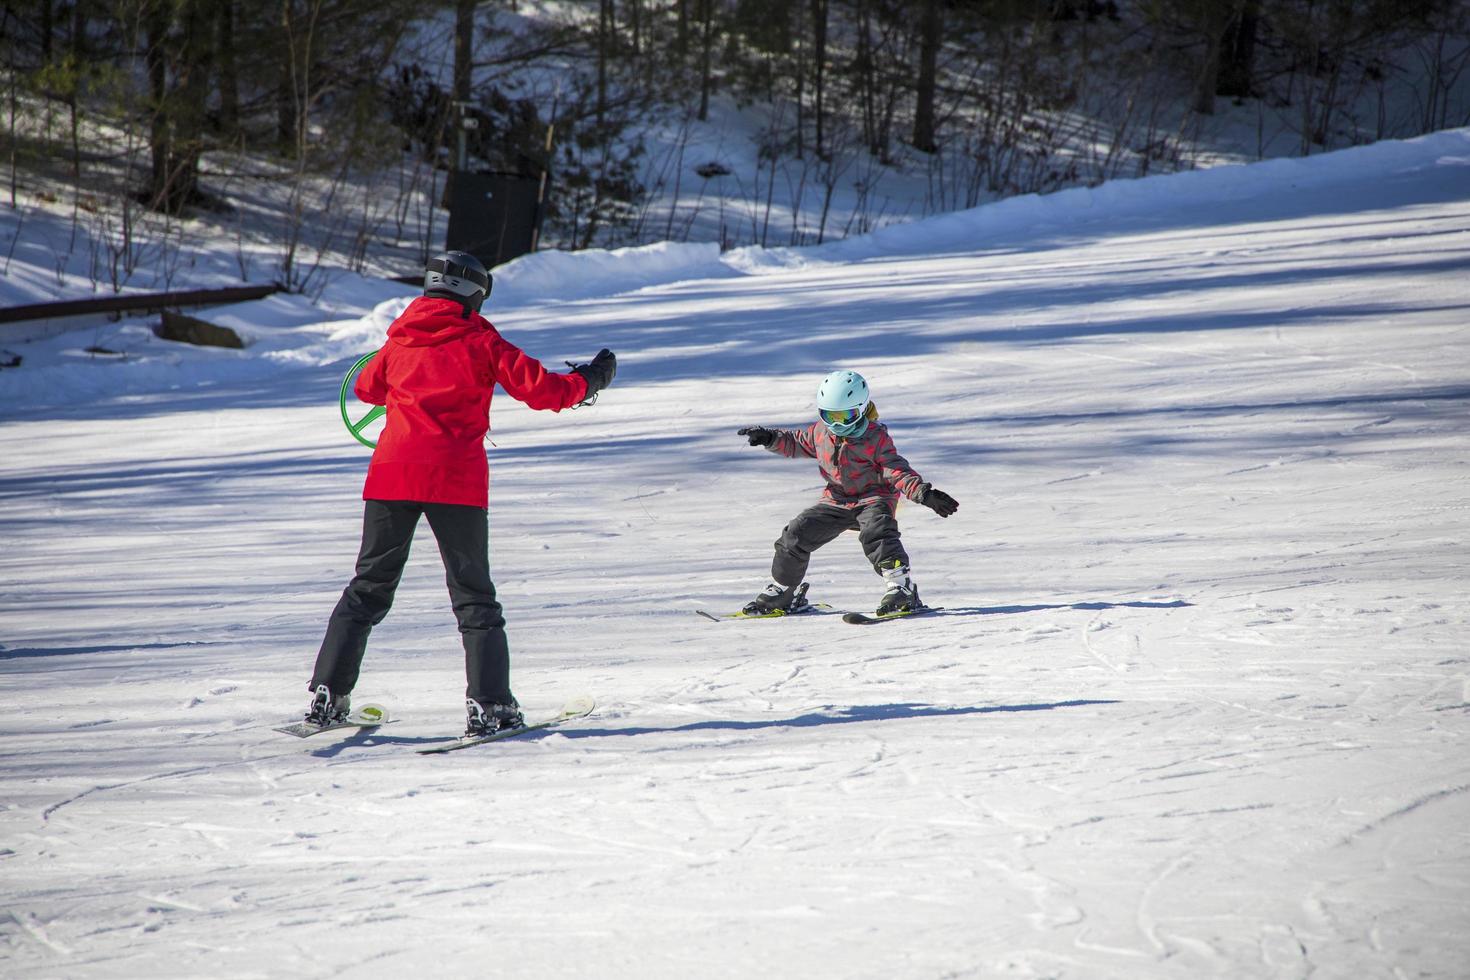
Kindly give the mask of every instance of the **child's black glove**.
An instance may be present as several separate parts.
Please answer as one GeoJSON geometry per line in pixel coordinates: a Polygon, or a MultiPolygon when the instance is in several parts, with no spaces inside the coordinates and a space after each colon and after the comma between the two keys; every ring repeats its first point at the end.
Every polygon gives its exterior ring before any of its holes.
{"type": "Polygon", "coordinates": [[[773,430],[758,426],[739,428],[737,435],[746,436],[750,446],[769,446],[776,441],[777,433],[773,430]]]}
{"type": "Polygon", "coordinates": [[[587,391],[582,404],[590,404],[599,392],[610,385],[616,373],[617,365],[615,355],[608,348],[603,348],[590,363],[573,366],[573,370],[583,376],[587,383],[587,391]]]}
{"type": "Polygon", "coordinates": [[[929,485],[925,484],[918,502],[935,511],[941,518],[946,518],[954,514],[958,508],[958,502],[949,495],[929,485]]]}

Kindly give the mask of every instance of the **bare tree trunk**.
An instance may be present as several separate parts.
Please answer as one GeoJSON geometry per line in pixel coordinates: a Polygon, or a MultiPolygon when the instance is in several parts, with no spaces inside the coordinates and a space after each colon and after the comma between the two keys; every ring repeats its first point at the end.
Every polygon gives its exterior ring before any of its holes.
{"type": "Polygon", "coordinates": [[[52,0],[41,0],[40,7],[40,34],[42,63],[50,63],[53,52],[53,41],[54,21],[52,0]]]}
{"type": "Polygon", "coordinates": [[[232,137],[238,133],[240,126],[238,73],[235,46],[235,0],[221,0],[218,7],[216,58],[218,66],[218,88],[220,99],[220,128],[232,137]]]}
{"type": "Polygon", "coordinates": [[[277,123],[277,138],[282,152],[288,154],[292,153],[297,143],[298,118],[295,94],[291,81],[291,74],[288,66],[282,65],[283,70],[278,80],[275,94],[277,123]]]}
{"type": "Polygon", "coordinates": [[[71,28],[70,45],[71,52],[78,65],[82,64],[87,54],[86,33],[89,20],[86,10],[86,5],[79,2],[74,8],[71,28]]]}
{"type": "MultiPolygon", "coordinates": [[[[18,114],[18,77],[20,72],[12,65],[9,74],[9,161],[10,171],[9,190],[10,206],[13,211],[18,207],[17,195],[18,187],[18,150],[19,142],[16,138],[16,125],[18,114]]],[[[18,228],[12,244],[19,238],[18,228]]]]}
{"type": "Polygon", "coordinates": [[[937,76],[937,56],[941,38],[941,20],[938,0],[924,0],[920,37],[919,74],[916,85],[916,104],[913,137],[913,146],[923,152],[932,154],[937,151],[935,124],[935,103],[937,76]]]}
{"type": "Polygon", "coordinates": [[[455,121],[455,155],[450,177],[446,185],[446,199],[453,200],[453,175],[468,167],[467,136],[466,125],[468,105],[472,100],[473,78],[473,52],[476,0],[456,0],[452,88],[453,105],[449,117],[455,121]]]}
{"type": "Polygon", "coordinates": [[[321,0],[312,0],[303,7],[299,20],[293,16],[293,0],[283,0],[283,29],[288,61],[284,79],[294,122],[292,146],[295,158],[295,168],[281,235],[280,281],[289,291],[302,292],[313,270],[301,275],[298,253],[303,247],[308,188],[306,176],[309,160],[308,128],[313,100],[313,53],[316,49],[315,36],[322,7],[321,0]]]}
{"type": "Polygon", "coordinates": [[[805,110],[804,103],[805,93],[806,53],[805,30],[805,6],[798,2],[795,6],[796,21],[794,39],[796,50],[795,79],[795,108],[796,160],[804,159],[805,125],[805,110]]]}
{"type": "Polygon", "coordinates": [[[599,0],[599,15],[597,37],[597,52],[596,123],[599,133],[603,130],[607,103],[607,68],[612,40],[613,0],[599,0]]]}
{"type": "Polygon", "coordinates": [[[714,0],[700,0],[701,6],[700,10],[702,21],[701,54],[701,75],[700,104],[697,118],[701,121],[707,121],[709,100],[712,87],[712,73],[711,69],[713,38],[713,12],[714,0]]]}
{"type": "Polygon", "coordinates": [[[875,84],[875,61],[871,33],[871,0],[858,0],[858,12],[856,54],[854,68],[857,75],[862,114],[864,142],[872,154],[878,154],[878,130],[875,84]]]}
{"type": "Polygon", "coordinates": [[[71,225],[71,237],[68,247],[68,255],[74,249],[78,230],[79,214],[83,183],[82,179],[79,132],[79,100],[80,78],[79,70],[68,73],[67,96],[66,100],[69,112],[69,128],[71,155],[73,209],[71,225]]]}
{"type": "Polygon", "coordinates": [[[169,163],[168,159],[169,123],[166,107],[167,87],[167,65],[165,41],[170,25],[167,8],[161,4],[153,4],[147,9],[145,31],[145,67],[148,80],[151,118],[150,137],[151,166],[148,193],[151,206],[159,207],[167,195],[169,163]]]}
{"type": "Polygon", "coordinates": [[[279,20],[281,47],[281,53],[275,97],[277,114],[277,137],[283,151],[292,152],[298,143],[298,113],[294,79],[297,73],[294,22],[294,0],[280,0],[279,8],[280,16],[279,20]]]}
{"type": "Polygon", "coordinates": [[[1219,80],[1223,34],[1227,25],[1221,21],[1228,13],[1220,10],[1212,3],[1203,13],[1202,33],[1205,41],[1205,53],[1201,64],[1192,105],[1193,112],[1203,115],[1213,115],[1215,111],[1215,98],[1219,80]]]}
{"type": "Polygon", "coordinates": [[[182,32],[176,74],[177,99],[170,109],[169,211],[177,211],[201,198],[199,183],[199,162],[203,149],[204,117],[208,92],[209,68],[213,48],[212,23],[206,0],[179,0],[176,7],[182,32]]]}
{"type": "Polygon", "coordinates": [[[1226,30],[1222,47],[1217,87],[1216,91],[1218,95],[1237,98],[1250,98],[1254,89],[1254,54],[1261,9],[1259,0],[1246,0],[1226,30]]]}
{"type": "Polygon", "coordinates": [[[1301,138],[1301,156],[1311,155],[1313,124],[1313,102],[1320,59],[1320,46],[1313,34],[1311,54],[1303,75],[1302,85],[1300,134],[1301,138]]]}
{"type": "Polygon", "coordinates": [[[813,21],[813,51],[815,138],[814,148],[818,158],[825,158],[824,135],[824,94],[829,0],[811,0],[811,9],[813,21]]]}
{"type": "Polygon", "coordinates": [[[1312,140],[1325,149],[1329,148],[1332,118],[1337,107],[1339,86],[1342,78],[1342,67],[1346,52],[1340,47],[1334,53],[1332,68],[1324,93],[1321,116],[1313,127],[1312,140]]]}
{"type": "Polygon", "coordinates": [[[474,17],[477,4],[475,0],[456,0],[456,21],[454,43],[453,84],[453,98],[458,101],[467,102],[471,99],[474,32],[474,17]]]}

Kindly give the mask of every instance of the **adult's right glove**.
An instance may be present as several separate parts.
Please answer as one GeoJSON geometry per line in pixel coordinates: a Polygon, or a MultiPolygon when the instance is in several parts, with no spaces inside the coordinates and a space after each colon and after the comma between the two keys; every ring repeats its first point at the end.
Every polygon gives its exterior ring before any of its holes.
{"type": "Polygon", "coordinates": [[[934,511],[942,518],[946,518],[954,514],[958,508],[958,502],[949,495],[926,484],[923,490],[918,502],[934,511]]]}
{"type": "Polygon", "coordinates": [[[587,384],[587,391],[582,404],[590,404],[599,392],[610,385],[616,373],[617,366],[615,354],[604,347],[589,363],[573,366],[573,370],[582,375],[587,384]]]}
{"type": "Polygon", "coordinates": [[[736,434],[747,437],[750,446],[769,446],[775,442],[777,437],[776,431],[760,426],[753,426],[739,429],[736,434]]]}

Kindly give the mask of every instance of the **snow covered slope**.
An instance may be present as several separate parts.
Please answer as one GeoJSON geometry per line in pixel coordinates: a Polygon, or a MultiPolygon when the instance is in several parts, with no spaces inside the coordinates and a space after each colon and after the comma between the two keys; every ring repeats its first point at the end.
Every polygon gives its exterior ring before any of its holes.
{"type": "MultiPolygon", "coordinates": [[[[356,552],[365,454],[339,426],[335,393],[351,356],[376,344],[398,298],[364,292],[358,317],[294,327],[296,313],[263,310],[247,351],[142,352],[128,363],[78,363],[61,337],[0,379],[0,973],[10,977],[443,975],[618,977],[1462,977],[1470,909],[1470,657],[1465,651],[1470,439],[1470,132],[1314,158],[1014,201],[806,253],[690,254],[701,278],[680,278],[667,255],[622,259],[665,265],[636,292],[600,293],[572,267],[524,292],[493,318],[507,335],[549,363],[617,349],[619,379],[594,408],[550,416],[498,398],[493,411],[491,561],[510,622],[516,693],[534,717],[585,691],[603,706],[579,726],[438,758],[413,753],[461,725],[462,662],[435,549],[422,538],[390,618],[376,631],[357,696],[387,702],[401,720],[376,732],[296,742],[269,731],[304,708],[309,663],[356,552]],[[736,427],[807,422],[820,375],[839,364],[865,372],[901,452],[962,507],[949,521],[910,505],[899,513],[921,591],[944,615],[862,629],[829,617],[714,625],[692,610],[734,608],[765,584],[772,539],[817,492],[816,467],[746,447],[736,427]]],[[[816,555],[811,593],[841,608],[871,608],[880,586],[849,535],[816,555]]],[[[598,274],[616,283],[618,257],[599,256],[598,274]]]]}

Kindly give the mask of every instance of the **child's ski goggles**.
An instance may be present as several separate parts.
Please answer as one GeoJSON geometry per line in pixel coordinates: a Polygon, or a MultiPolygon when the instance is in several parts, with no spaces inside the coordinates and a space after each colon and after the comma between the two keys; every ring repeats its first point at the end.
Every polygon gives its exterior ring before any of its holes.
{"type": "Polygon", "coordinates": [[[856,422],[862,415],[863,409],[858,407],[847,409],[820,409],[819,413],[822,420],[831,426],[850,425],[856,422]]]}

